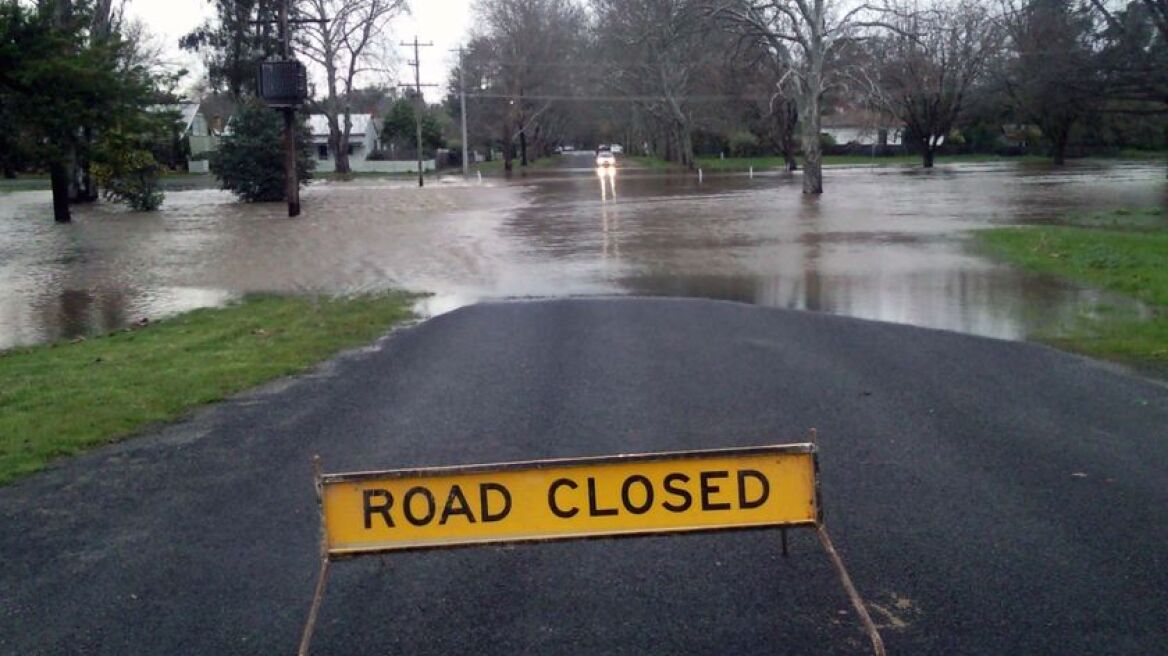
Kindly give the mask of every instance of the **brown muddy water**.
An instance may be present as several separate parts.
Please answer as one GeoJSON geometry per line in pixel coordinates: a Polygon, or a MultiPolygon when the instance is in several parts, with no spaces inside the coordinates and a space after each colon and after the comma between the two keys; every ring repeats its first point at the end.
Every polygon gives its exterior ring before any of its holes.
{"type": "Polygon", "coordinates": [[[465,184],[448,179],[419,190],[406,183],[368,180],[314,185],[305,191],[303,217],[288,220],[281,205],[243,205],[221,191],[203,190],[170,192],[162,212],[137,215],[107,204],[77,208],[73,225],[53,225],[47,191],[0,194],[0,348],[103,332],[196,307],[221,304],[248,292],[355,293],[395,287],[434,293],[419,308],[431,314],[486,299],[634,294],[713,298],[834,313],[1012,339],[1054,331],[1101,309],[1141,312],[1132,302],[1045,277],[1025,274],[981,256],[971,246],[969,231],[989,226],[1049,222],[1071,213],[1168,206],[1168,186],[1163,165],[1088,162],[1061,169],[1015,164],[951,165],[928,172],[908,167],[831,169],[824,197],[808,200],[799,191],[799,177],[783,175],[664,176],[622,167],[614,176],[596,173],[586,155],[538,176],[465,184]]]}

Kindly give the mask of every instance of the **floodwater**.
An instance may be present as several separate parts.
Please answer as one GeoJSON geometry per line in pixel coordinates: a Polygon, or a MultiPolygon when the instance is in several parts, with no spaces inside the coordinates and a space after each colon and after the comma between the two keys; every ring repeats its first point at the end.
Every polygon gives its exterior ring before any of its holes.
{"type": "Polygon", "coordinates": [[[1168,181],[1162,164],[1077,163],[1063,170],[1014,164],[954,165],[927,171],[906,167],[828,169],[824,197],[804,198],[797,175],[664,176],[622,167],[612,176],[594,170],[587,155],[567,158],[561,167],[524,178],[465,184],[446,180],[419,190],[404,182],[367,181],[314,185],[304,193],[304,215],[288,220],[281,205],[242,205],[221,191],[170,192],[162,212],[138,215],[107,204],[78,208],[73,225],[52,224],[47,191],[0,194],[0,348],[102,332],[191,308],[224,303],[247,292],[361,292],[394,287],[435,293],[420,308],[432,314],[484,299],[631,294],[713,298],[820,311],[1018,340],[1056,330],[1101,309],[1141,312],[1135,303],[1046,277],[1025,274],[977,254],[968,232],[985,226],[1050,222],[1069,213],[1168,206],[1168,181]]]}

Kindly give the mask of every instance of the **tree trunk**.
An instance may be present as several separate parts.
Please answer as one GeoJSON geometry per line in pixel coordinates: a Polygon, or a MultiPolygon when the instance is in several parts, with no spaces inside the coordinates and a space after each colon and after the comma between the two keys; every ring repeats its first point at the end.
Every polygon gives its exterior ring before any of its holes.
{"type": "Polygon", "coordinates": [[[76,145],[71,143],[66,147],[64,164],[67,183],[67,198],[70,203],[78,204],[94,202],[97,198],[96,192],[89,170],[88,162],[84,161],[80,154],[76,145]]]}
{"type": "Polygon", "coordinates": [[[338,137],[338,148],[336,152],[335,163],[335,172],[343,174],[347,174],[351,173],[351,168],[347,141],[338,137]]]}
{"type": "Polygon", "coordinates": [[[78,159],[76,146],[69,144],[64,149],[65,156],[63,162],[67,184],[67,198],[70,203],[74,203],[81,202],[81,190],[78,159]]]}
{"type": "Polygon", "coordinates": [[[679,146],[682,162],[686,167],[692,170],[696,168],[696,163],[693,144],[692,134],[687,124],[678,125],[679,146]]]}
{"type": "Polygon", "coordinates": [[[520,142],[521,167],[527,167],[529,162],[528,159],[527,144],[526,125],[520,128],[519,138],[520,142]]]}
{"type": "Polygon", "coordinates": [[[803,112],[804,120],[802,135],[802,149],[804,156],[804,169],[802,189],[804,194],[823,194],[822,165],[822,155],[819,135],[820,131],[820,118],[818,108],[818,98],[807,98],[806,108],[803,112]]]}
{"type": "Polygon", "coordinates": [[[1059,129],[1054,136],[1052,147],[1053,164],[1056,166],[1064,166],[1066,162],[1066,152],[1069,139],[1070,128],[1059,129]]]}
{"type": "Polygon", "coordinates": [[[327,116],[329,129],[329,147],[333,154],[335,172],[339,174],[347,174],[351,172],[348,151],[348,144],[342,132],[337,115],[327,116]]]}
{"type": "Polygon", "coordinates": [[[514,157],[513,146],[511,139],[511,124],[509,120],[505,120],[503,126],[503,130],[502,153],[504,161],[504,169],[507,173],[513,171],[513,161],[514,157]]]}
{"type": "Polygon", "coordinates": [[[70,175],[69,168],[64,161],[54,161],[50,166],[54,218],[57,223],[67,223],[71,221],[71,216],[69,206],[70,175]]]}
{"type": "Polygon", "coordinates": [[[98,200],[98,192],[96,182],[91,173],[91,164],[87,156],[80,153],[87,152],[93,141],[92,128],[86,127],[83,132],[82,142],[85,147],[76,155],[76,168],[77,186],[76,193],[72,201],[76,203],[91,203],[98,200]]]}
{"type": "Polygon", "coordinates": [[[793,103],[783,99],[781,109],[775,112],[777,124],[776,128],[778,136],[778,147],[784,159],[786,170],[790,172],[797,170],[795,130],[798,122],[798,112],[793,103]]]}
{"type": "Polygon", "coordinates": [[[921,148],[922,164],[923,168],[930,169],[934,167],[935,153],[935,147],[930,143],[930,139],[926,138],[921,141],[921,148]]]}

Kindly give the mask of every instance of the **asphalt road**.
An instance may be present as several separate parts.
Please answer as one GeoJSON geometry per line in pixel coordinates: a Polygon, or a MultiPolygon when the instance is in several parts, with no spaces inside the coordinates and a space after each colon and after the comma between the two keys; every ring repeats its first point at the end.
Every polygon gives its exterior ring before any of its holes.
{"type": "MultiPolygon", "coordinates": [[[[309,455],[319,453],[330,471],[761,444],[800,440],[810,426],[819,429],[824,506],[832,535],[894,654],[1163,654],[1168,632],[1168,389],[1092,362],[1037,346],[829,316],[708,301],[622,299],[553,301],[475,306],[437,317],[296,380],[282,382],[203,412],[188,422],[71,460],[0,491],[0,654],[294,654],[316,576],[317,511],[310,481],[309,455]]],[[[791,557],[781,558],[775,531],[748,532],[421,552],[343,562],[334,567],[314,646],[319,654],[731,654],[864,654],[867,644],[825,556],[809,531],[793,535],[791,557]]]]}

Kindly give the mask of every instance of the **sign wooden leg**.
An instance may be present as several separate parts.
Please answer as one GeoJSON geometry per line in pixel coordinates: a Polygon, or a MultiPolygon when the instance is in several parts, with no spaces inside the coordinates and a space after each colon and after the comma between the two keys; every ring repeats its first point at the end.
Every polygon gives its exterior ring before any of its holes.
{"type": "Polygon", "coordinates": [[[838,554],[824,526],[820,524],[815,527],[820,541],[831,560],[854,608],[859,616],[863,626],[870,639],[875,656],[886,656],[885,648],[881,637],[864,604],[863,600],[854,586],[847,572],[842,560],[838,554]]]}
{"type": "Polygon", "coordinates": [[[299,656],[308,656],[309,649],[320,607],[322,603],[328,576],[330,560],[327,558],[322,559],[320,572],[309,614],[305,626],[298,653],[299,656]]]}

